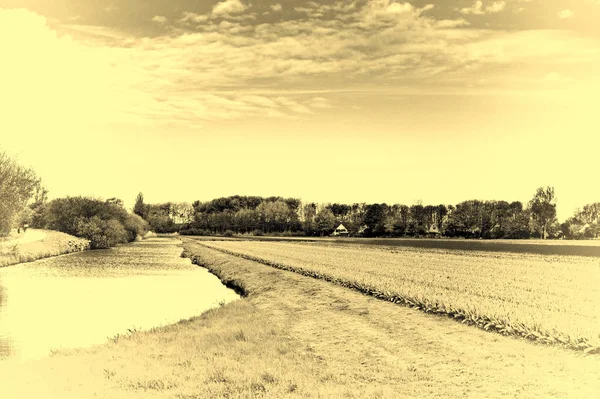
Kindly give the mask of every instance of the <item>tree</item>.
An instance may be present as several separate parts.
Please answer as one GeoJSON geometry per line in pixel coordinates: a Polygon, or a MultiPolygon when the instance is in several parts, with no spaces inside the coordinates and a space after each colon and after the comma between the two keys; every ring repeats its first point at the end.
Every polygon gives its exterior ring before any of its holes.
{"type": "Polygon", "coordinates": [[[547,186],[538,188],[533,198],[529,203],[529,207],[531,211],[531,215],[535,225],[539,229],[541,237],[546,240],[548,229],[556,220],[556,201],[554,187],[547,186]]]}
{"type": "Polygon", "coordinates": [[[385,217],[388,210],[388,205],[384,203],[382,204],[371,204],[367,205],[364,218],[364,222],[367,226],[365,233],[366,236],[380,236],[385,234],[385,217]]]}
{"type": "Polygon", "coordinates": [[[306,203],[301,208],[301,219],[302,229],[305,233],[305,234],[310,236],[314,234],[317,230],[315,219],[317,212],[317,207],[315,203],[306,203]]]}
{"type": "Polygon", "coordinates": [[[335,217],[333,213],[330,209],[324,207],[318,211],[315,217],[315,221],[316,227],[319,232],[321,236],[328,234],[335,228],[335,217]]]}
{"type": "Polygon", "coordinates": [[[34,195],[36,186],[39,186],[40,181],[32,169],[26,168],[18,164],[14,159],[10,157],[4,152],[0,152],[0,236],[4,236],[10,233],[16,218],[23,210],[26,206],[28,202],[34,195]]]}
{"type": "Polygon", "coordinates": [[[144,198],[142,193],[141,192],[137,195],[136,200],[133,209],[134,214],[135,214],[145,219],[147,218],[147,208],[144,204],[144,198]]]}

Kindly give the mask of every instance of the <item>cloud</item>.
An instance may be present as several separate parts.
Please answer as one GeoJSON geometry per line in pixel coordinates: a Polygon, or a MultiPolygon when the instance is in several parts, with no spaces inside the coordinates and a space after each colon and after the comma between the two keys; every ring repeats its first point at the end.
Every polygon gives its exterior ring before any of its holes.
{"type": "Polygon", "coordinates": [[[45,117],[37,119],[55,127],[65,122],[84,129],[87,124],[127,123],[148,126],[198,126],[209,121],[267,116],[271,118],[307,117],[341,105],[334,93],[396,91],[400,90],[425,93],[464,92],[475,76],[482,80],[476,87],[501,90],[535,90],[542,80],[537,71],[557,71],[562,74],[569,65],[577,65],[583,71],[591,71],[599,65],[600,53],[598,40],[560,31],[516,31],[456,29],[470,24],[464,19],[438,19],[407,3],[379,0],[364,6],[344,2],[327,5],[308,3],[309,14],[323,13],[324,17],[303,16],[258,23],[246,19],[212,18],[210,14],[183,13],[179,20],[154,17],[155,22],[170,26],[171,34],[160,37],[136,38],[113,29],[81,25],[64,25],[57,31],[38,15],[27,11],[0,11],[0,35],[4,37],[25,37],[18,45],[9,43],[3,57],[3,66],[8,72],[0,76],[0,84],[6,103],[3,108],[16,126],[28,108],[45,117]],[[34,66],[44,65],[43,74],[34,66]],[[524,70],[536,71],[525,77],[524,70]],[[512,79],[515,75],[524,76],[522,80],[512,79]]]}
{"type": "Polygon", "coordinates": [[[250,7],[244,4],[239,0],[224,0],[226,1],[220,2],[213,6],[212,11],[213,16],[219,16],[244,13],[243,12],[250,7]]]}
{"type": "Polygon", "coordinates": [[[152,19],[152,21],[160,24],[164,24],[168,22],[168,19],[166,17],[162,16],[154,16],[152,19]]]}
{"type": "Polygon", "coordinates": [[[186,23],[191,22],[200,23],[205,22],[209,20],[209,16],[207,15],[199,14],[191,12],[184,12],[182,17],[180,18],[178,22],[182,23],[186,23]]]}
{"type": "Polygon", "coordinates": [[[119,9],[119,7],[118,7],[113,4],[108,6],[102,9],[104,10],[104,11],[109,13],[114,11],[118,11],[119,9]]]}
{"type": "Polygon", "coordinates": [[[270,7],[273,12],[281,12],[283,8],[281,4],[277,3],[278,4],[272,5],[270,7]]]}
{"type": "Polygon", "coordinates": [[[328,99],[323,97],[313,97],[310,102],[310,106],[314,108],[318,108],[322,109],[333,108],[333,107],[328,99]]]}
{"type": "Polygon", "coordinates": [[[573,11],[569,9],[564,9],[557,13],[557,16],[561,19],[567,19],[571,18],[575,15],[573,11]]]}
{"type": "Polygon", "coordinates": [[[506,5],[506,1],[498,1],[494,2],[490,5],[484,8],[482,0],[477,0],[471,7],[467,7],[460,9],[460,13],[467,15],[476,15],[491,14],[500,12],[505,9],[506,5]]]}

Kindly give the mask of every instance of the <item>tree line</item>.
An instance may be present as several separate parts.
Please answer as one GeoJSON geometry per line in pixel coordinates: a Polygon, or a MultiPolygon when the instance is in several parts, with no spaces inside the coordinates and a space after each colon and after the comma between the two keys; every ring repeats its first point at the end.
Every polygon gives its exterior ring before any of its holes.
{"type": "Polygon", "coordinates": [[[376,237],[420,237],[433,236],[479,238],[560,238],[575,239],[600,238],[600,202],[586,205],[560,225],[556,217],[556,197],[553,187],[539,187],[528,203],[501,201],[468,200],[454,205],[423,205],[419,203],[411,205],[377,203],[373,204],[359,203],[350,204],[334,203],[323,204],[305,203],[296,198],[245,196],[234,195],[203,202],[146,204],[141,192],[136,199],[132,214],[128,212],[119,198],[104,200],[85,197],[67,197],[48,201],[48,191],[33,170],[23,167],[5,153],[0,152],[0,237],[8,235],[13,228],[28,223],[31,227],[52,229],[92,240],[92,248],[104,248],[136,239],[150,230],[160,233],[175,233],[199,235],[253,234],[323,236],[331,234],[338,225],[343,224],[351,236],[376,237]]]}
{"type": "Polygon", "coordinates": [[[321,236],[330,235],[338,225],[343,224],[350,236],[365,237],[455,237],[493,239],[562,238],[593,238],[598,236],[600,207],[595,204],[587,205],[572,218],[559,225],[556,215],[556,197],[553,187],[539,187],[528,204],[520,202],[469,200],[453,205],[423,205],[419,203],[411,205],[377,203],[373,204],[359,203],[350,204],[332,203],[325,204],[305,203],[296,198],[245,196],[237,195],[219,198],[204,202],[182,203],[145,204],[141,192],[137,197],[133,211],[148,221],[152,230],[161,233],[177,233],[195,235],[230,235],[235,234],[321,236]]]}

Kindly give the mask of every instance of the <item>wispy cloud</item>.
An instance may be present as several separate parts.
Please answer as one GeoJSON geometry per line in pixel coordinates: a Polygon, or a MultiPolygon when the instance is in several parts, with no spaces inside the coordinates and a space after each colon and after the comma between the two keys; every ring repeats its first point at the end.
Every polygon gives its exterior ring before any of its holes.
{"type": "Polygon", "coordinates": [[[506,6],[506,1],[494,1],[491,5],[485,6],[481,0],[477,0],[471,7],[467,7],[460,9],[460,13],[467,15],[476,15],[491,14],[500,12],[504,10],[506,6]]]}
{"type": "MultiPolygon", "coordinates": [[[[58,35],[41,16],[25,11],[0,11],[0,32],[4,37],[30,37],[26,44],[7,48],[2,56],[4,70],[20,71],[26,65],[45,65],[44,73],[19,74],[16,80],[3,75],[1,89],[6,98],[25,98],[23,93],[42,93],[31,106],[47,107],[42,111],[57,123],[64,119],[83,123],[88,119],[125,123],[198,126],[207,121],[239,119],[261,115],[277,118],[307,117],[340,105],[332,93],[398,91],[429,93],[462,92],[469,86],[489,90],[536,90],[540,82],[539,74],[525,74],[523,70],[541,68],[563,74],[564,65],[576,65],[583,70],[593,70],[600,58],[598,40],[558,31],[513,31],[465,29],[470,23],[463,18],[438,20],[427,12],[433,7],[417,8],[406,2],[374,0],[361,7],[358,3],[339,2],[327,5],[312,3],[305,4],[306,11],[296,19],[277,19],[268,23],[257,23],[247,17],[253,14],[248,3],[229,0],[218,4],[206,14],[182,12],[177,19],[154,15],[153,22],[170,28],[168,36],[137,38],[105,27],[63,24],[58,35]],[[79,109],[77,119],[66,115],[69,108],[79,109]],[[64,94],[58,101],[51,92],[64,94]],[[514,79],[513,72],[523,76],[520,80],[514,79]]],[[[481,10],[497,10],[496,2],[481,10]]],[[[10,102],[5,109],[17,110],[10,102]]]]}
{"type": "Polygon", "coordinates": [[[164,24],[168,22],[168,19],[166,17],[162,16],[154,16],[152,19],[152,21],[160,24],[164,24]]]}
{"type": "Polygon", "coordinates": [[[573,11],[569,9],[564,9],[557,13],[558,17],[561,19],[568,19],[574,17],[574,15],[575,15],[573,11]]]}

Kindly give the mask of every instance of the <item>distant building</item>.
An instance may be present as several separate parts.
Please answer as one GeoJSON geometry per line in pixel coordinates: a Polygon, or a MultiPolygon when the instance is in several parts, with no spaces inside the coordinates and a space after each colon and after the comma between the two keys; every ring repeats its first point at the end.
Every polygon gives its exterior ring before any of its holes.
{"type": "Polygon", "coordinates": [[[343,224],[340,224],[334,231],[332,234],[334,236],[348,236],[349,234],[348,230],[346,228],[343,224]]]}
{"type": "Polygon", "coordinates": [[[440,229],[439,228],[437,224],[433,223],[432,223],[427,230],[427,232],[426,236],[431,238],[440,237],[441,235],[440,229]]]}
{"type": "Polygon", "coordinates": [[[581,234],[585,234],[588,228],[589,229],[591,227],[589,223],[586,223],[585,225],[580,228],[578,232],[581,234]]]}

